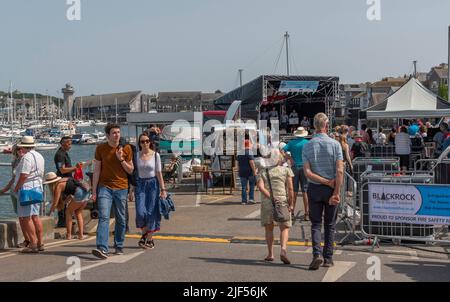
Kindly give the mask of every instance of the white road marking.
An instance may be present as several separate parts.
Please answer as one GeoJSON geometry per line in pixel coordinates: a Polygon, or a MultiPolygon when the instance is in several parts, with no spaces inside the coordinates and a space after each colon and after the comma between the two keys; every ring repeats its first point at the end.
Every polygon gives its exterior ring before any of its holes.
{"type": "Polygon", "coordinates": [[[245,217],[245,218],[249,218],[249,219],[258,217],[259,215],[260,217],[261,210],[259,209],[246,216],[245,217]]]}
{"type": "Polygon", "coordinates": [[[200,207],[201,199],[202,198],[201,194],[197,194],[196,197],[196,202],[195,206],[197,207],[200,207]]]}
{"type": "Polygon", "coordinates": [[[335,261],[333,267],[328,268],[327,272],[322,280],[322,282],[334,282],[336,281],[344,275],[357,264],[355,262],[335,261]]]}
{"type": "Polygon", "coordinates": [[[312,247],[310,247],[304,250],[294,250],[291,252],[295,253],[310,254],[312,254],[312,247]]]}
{"type": "Polygon", "coordinates": [[[417,257],[410,256],[394,255],[388,255],[388,258],[394,259],[411,260],[421,260],[417,257]]]}
{"type": "MultiPolygon", "coordinates": [[[[125,263],[142,254],[145,251],[143,251],[135,253],[126,255],[112,256],[109,258],[105,260],[100,260],[96,263],[88,266],[82,267],[81,266],[80,272],[87,270],[110,263],[121,264],[125,263]]],[[[66,277],[67,272],[63,272],[61,273],[60,273],[49,276],[42,278],[36,279],[29,282],[49,282],[64,278],[66,277]]]]}

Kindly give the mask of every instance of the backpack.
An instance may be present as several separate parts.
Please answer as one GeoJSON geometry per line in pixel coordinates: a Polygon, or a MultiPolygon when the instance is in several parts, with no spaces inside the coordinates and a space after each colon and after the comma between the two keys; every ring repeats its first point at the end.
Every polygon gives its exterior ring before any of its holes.
{"type": "Polygon", "coordinates": [[[422,151],[424,148],[423,140],[421,136],[419,135],[415,135],[411,140],[412,145],[411,147],[412,151],[422,151]]]}

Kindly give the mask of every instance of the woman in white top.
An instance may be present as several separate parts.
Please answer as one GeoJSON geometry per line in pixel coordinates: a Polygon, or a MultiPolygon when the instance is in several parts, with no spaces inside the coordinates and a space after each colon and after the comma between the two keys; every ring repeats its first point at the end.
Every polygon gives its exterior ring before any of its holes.
{"type": "Polygon", "coordinates": [[[400,129],[400,133],[398,133],[395,137],[395,150],[396,154],[400,157],[400,164],[402,171],[403,172],[404,172],[408,169],[411,150],[411,140],[408,133],[407,134],[407,129],[404,125],[400,129]]]}
{"type": "Polygon", "coordinates": [[[161,159],[159,154],[154,151],[154,146],[147,133],[144,133],[139,136],[139,151],[136,155],[136,162],[134,176],[136,179],[135,200],[136,205],[136,226],[142,230],[142,236],[138,244],[141,248],[154,248],[154,242],[152,237],[154,233],[160,230],[161,216],[159,202],[159,198],[166,198],[167,195],[161,170],[161,159]]]}
{"type": "Polygon", "coordinates": [[[43,230],[42,223],[39,216],[40,212],[40,203],[43,199],[43,179],[45,162],[43,156],[34,150],[36,145],[33,137],[28,136],[24,136],[17,145],[17,151],[21,159],[15,171],[14,191],[17,195],[18,199],[18,212],[19,222],[25,237],[28,241],[21,253],[37,253],[44,250],[43,237],[43,230]],[[41,201],[37,203],[25,204],[26,200],[31,200],[41,201]]]}

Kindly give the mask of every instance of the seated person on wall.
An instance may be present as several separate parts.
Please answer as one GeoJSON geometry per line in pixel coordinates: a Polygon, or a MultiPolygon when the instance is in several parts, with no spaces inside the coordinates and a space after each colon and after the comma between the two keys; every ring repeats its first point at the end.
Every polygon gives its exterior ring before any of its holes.
{"type": "Polygon", "coordinates": [[[178,175],[178,170],[181,164],[181,160],[180,156],[174,153],[172,155],[171,161],[167,169],[164,174],[164,180],[166,181],[170,181],[168,180],[173,179],[175,184],[175,181],[178,175]]]}

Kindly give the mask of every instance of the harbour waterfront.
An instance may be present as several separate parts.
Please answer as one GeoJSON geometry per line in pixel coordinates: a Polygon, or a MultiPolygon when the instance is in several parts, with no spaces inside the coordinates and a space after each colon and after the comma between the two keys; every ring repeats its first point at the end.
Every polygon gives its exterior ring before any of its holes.
{"type": "MultiPolygon", "coordinates": [[[[69,153],[73,164],[80,161],[84,161],[93,160],[95,153],[95,145],[77,145],[75,143],[69,153]]],[[[9,195],[0,196],[0,218],[8,218],[16,216],[12,208],[11,201],[9,195]]],[[[40,151],[45,160],[45,171],[48,172],[55,171],[54,156],[57,150],[51,150],[47,151],[40,151]]],[[[2,188],[9,182],[11,175],[11,167],[0,167],[0,187],[2,188]]],[[[86,132],[87,133],[92,133],[96,131],[103,131],[103,127],[84,127],[79,129],[80,133],[86,132]]],[[[121,126],[122,135],[126,137],[130,135],[135,136],[135,130],[129,131],[128,126],[121,126]]],[[[4,163],[8,163],[12,161],[12,156],[9,154],[0,154],[0,162],[4,163]]]]}

